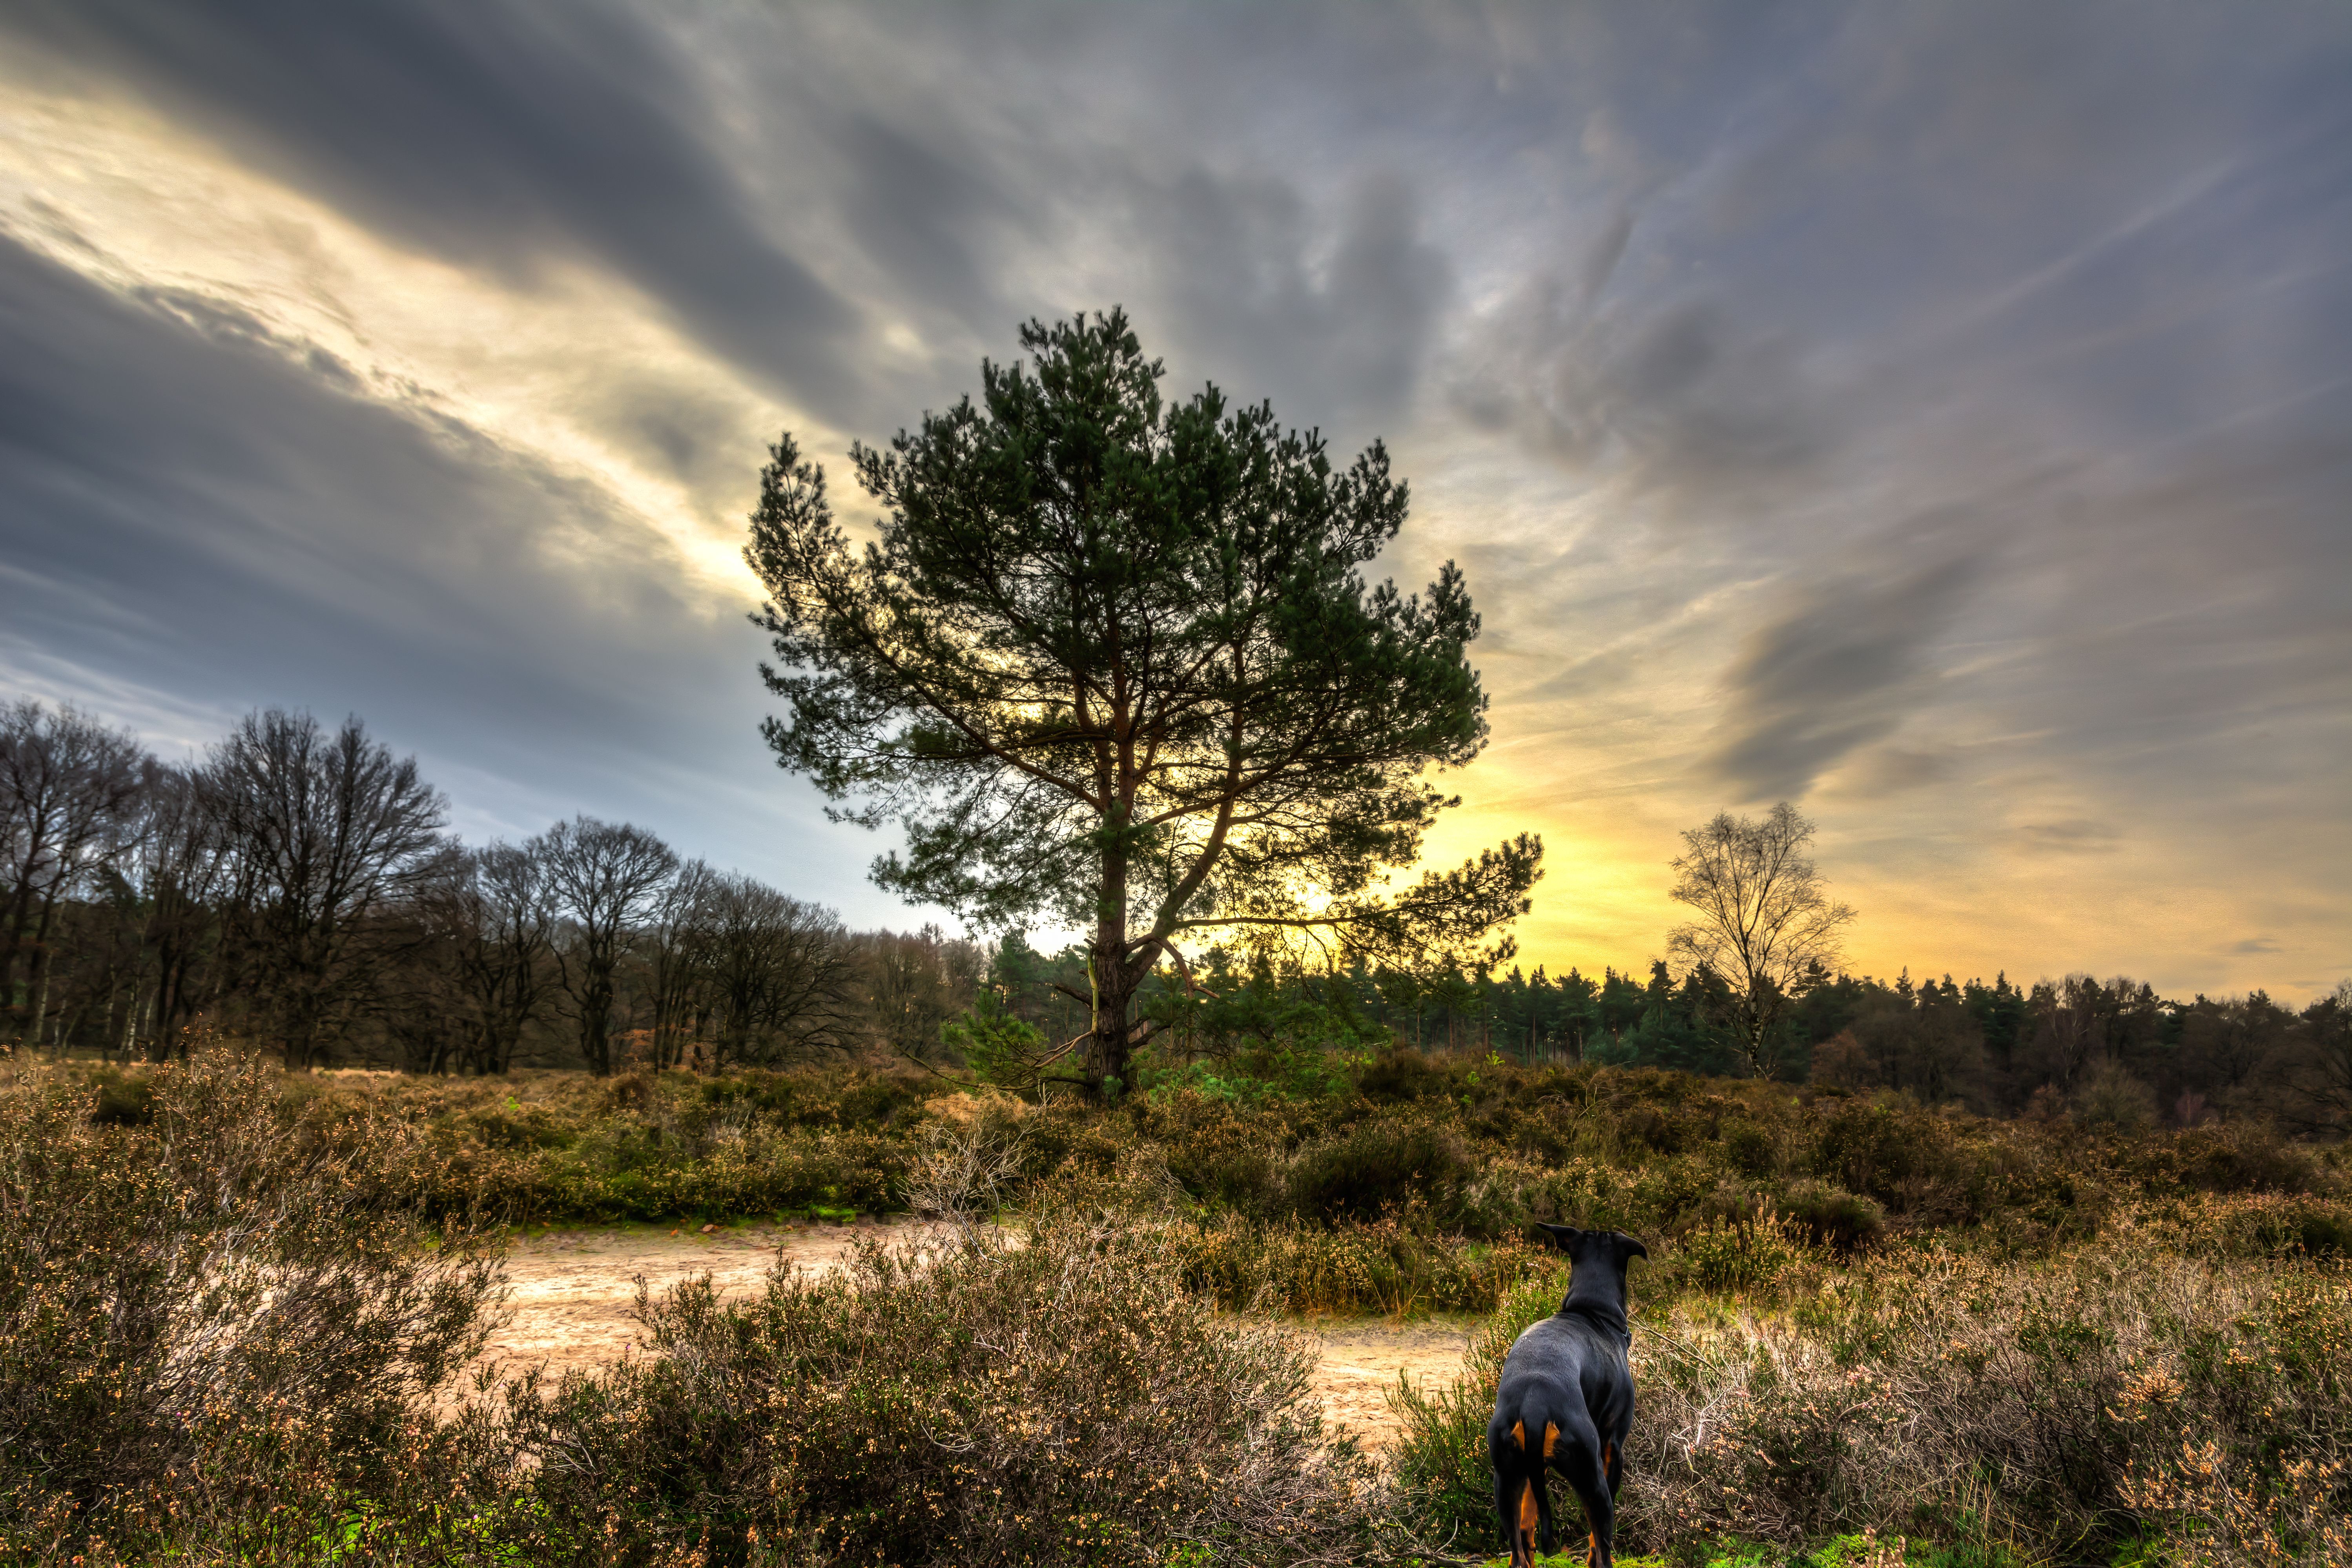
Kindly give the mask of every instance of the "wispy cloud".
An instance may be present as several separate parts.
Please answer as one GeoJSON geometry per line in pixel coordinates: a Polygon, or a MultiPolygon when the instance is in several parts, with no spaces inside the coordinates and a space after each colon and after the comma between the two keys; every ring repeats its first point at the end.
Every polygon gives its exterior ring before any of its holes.
{"type": "Polygon", "coordinates": [[[555,13],[506,0],[300,5],[27,0],[0,17],[0,677],[167,722],[265,700],[361,709],[474,792],[483,824],[581,807],[645,814],[721,859],[782,859],[859,919],[898,918],[857,879],[872,845],[814,826],[804,789],[765,771],[737,537],[764,441],[788,423],[826,457],[954,399],[1026,315],[1128,304],[1181,395],[1204,378],[1352,447],[1387,437],[1419,501],[1391,566],[1413,577],[1460,558],[1486,614],[1496,749],[1463,780],[1477,831],[1543,826],[1579,863],[1543,885],[1530,954],[1640,964],[1669,922],[1657,872],[1676,829],[1724,805],[1799,796],[1825,822],[1825,861],[1864,906],[1864,963],[2121,968],[2209,993],[2326,969],[2352,912],[2352,832],[2336,796],[2352,758],[2352,569],[2341,499],[2352,489],[2352,14],[2326,5],[2149,13],[2134,5],[1234,7],[833,5],[691,11],[604,0],[555,13]]]}

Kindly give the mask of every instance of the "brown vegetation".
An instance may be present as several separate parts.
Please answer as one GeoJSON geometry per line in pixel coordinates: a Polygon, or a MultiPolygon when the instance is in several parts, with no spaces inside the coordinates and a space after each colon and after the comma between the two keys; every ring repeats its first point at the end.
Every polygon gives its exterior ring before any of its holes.
{"type": "Polygon", "coordinates": [[[1867,1529],[2020,1563],[2143,1544],[2147,1561],[2326,1561],[2345,1503],[2347,1185],[2343,1152],[2232,1121],[2175,1131],[2117,1123],[1989,1121],[1906,1101],[1634,1071],[1402,1055],[1365,1061],[1318,1099],[1171,1087],[1107,1108],[950,1093],[937,1079],[856,1070],[478,1080],[282,1076],[211,1055],[137,1076],[39,1068],[0,1091],[7,1256],[0,1391],[16,1430],[0,1489],[0,1533],[17,1560],[133,1558],[184,1548],[263,1560],[477,1561],[1260,1562],[1391,1557],[1484,1545],[1483,1381],[1517,1325],[1557,1303],[1561,1280],[1520,1236],[1531,1217],[1631,1228],[1654,1247],[1633,1279],[1644,1401],[1624,1522],[1629,1547],[1685,1555],[1727,1534],[1789,1552],[1867,1529]],[[950,1221],[916,1254],[870,1247],[824,1279],[786,1275],[734,1301],[688,1283],[642,1303],[648,1353],[625,1366],[469,1389],[450,1378],[491,1326],[498,1286],[469,1237],[484,1221],[656,1208],[683,1220],[901,1208],[918,1200],[950,1221]],[[1438,1307],[1492,1312],[1460,1386],[1404,1396],[1405,1439],[1376,1470],[1319,1423],[1300,1342],[1232,1326],[1234,1310],[1411,1313],[1438,1307]]]}

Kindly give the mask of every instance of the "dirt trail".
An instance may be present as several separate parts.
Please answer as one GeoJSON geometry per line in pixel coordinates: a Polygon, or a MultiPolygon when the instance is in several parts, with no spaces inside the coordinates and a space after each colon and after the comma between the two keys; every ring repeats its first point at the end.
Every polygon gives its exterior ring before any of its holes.
{"type": "MultiPolygon", "coordinates": [[[[507,1258],[510,1321],[490,1343],[490,1355],[522,1363],[545,1363],[551,1373],[620,1359],[638,1340],[632,1314],[638,1275],[656,1291],[708,1271],[721,1296],[749,1295],[759,1290],[779,1250],[804,1267],[821,1271],[841,1266],[860,1237],[911,1235],[913,1226],[820,1226],[725,1227],[709,1233],[646,1227],[541,1232],[517,1241],[507,1258]]],[[[1466,1340],[1466,1325],[1451,1321],[1393,1324],[1375,1319],[1301,1324],[1321,1347],[1313,1382],[1330,1422],[1354,1433],[1370,1448],[1385,1448],[1395,1430],[1382,1396],[1402,1373],[1432,1388],[1457,1374],[1466,1340]]]]}

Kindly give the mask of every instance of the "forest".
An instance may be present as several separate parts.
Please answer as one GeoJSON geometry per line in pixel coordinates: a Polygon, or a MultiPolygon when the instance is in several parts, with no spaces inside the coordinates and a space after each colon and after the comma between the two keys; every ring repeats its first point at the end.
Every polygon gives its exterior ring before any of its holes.
{"type": "MultiPolygon", "coordinates": [[[[331,731],[307,715],[257,711],[198,759],[176,765],[79,711],[22,700],[0,711],[0,1030],[23,1048],[125,1063],[181,1058],[202,1030],[264,1044],[289,1068],[359,1065],[431,1074],[503,1074],[518,1067],[722,1070],[843,1060],[892,1060],[1035,1090],[1019,1058],[975,1064],[954,1044],[978,1000],[1051,1042],[1086,1025],[1085,952],[1040,952],[1018,929],[984,942],[939,930],[853,931],[824,906],[675,853],[648,829],[579,817],[517,844],[464,845],[446,833],[444,797],[354,719],[331,731]]],[[[1818,973],[1789,1003],[1771,1044],[1777,1079],[1849,1089],[1888,1089],[1996,1117],[2080,1111],[2125,1125],[2252,1115],[2306,1131],[2341,1131],[2352,1116],[2352,1012],[2343,988],[2297,1011],[2265,995],[2170,998],[2122,976],[2104,980],[2053,966],[2031,982],[1818,973]]],[[[1142,1009],[1161,1025],[1138,1082],[1307,1071],[1317,1053],[1471,1048],[1519,1060],[1659,1068],[1726,1077],[1747,1070],[1720,1025],[1720,980],[1705,967],[1654,962],[1647,975],[1529,966],[1311,964],[1292,952],[1212,948],[1186,987],[1164,969],[1148,987],[1142,1009]]]]}

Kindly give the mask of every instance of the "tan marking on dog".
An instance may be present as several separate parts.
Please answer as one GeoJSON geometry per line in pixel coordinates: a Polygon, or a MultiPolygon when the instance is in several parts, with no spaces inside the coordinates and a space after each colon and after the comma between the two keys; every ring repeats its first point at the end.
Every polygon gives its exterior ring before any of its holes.
{"type": "Polygon", "coordinates": [[[1524,1452],[1526,1442],[1524,1422],[1516,1422],[1509,1432],[1515,1445],[1524,1452]]]}
{"type": "Polygon", "coordinates": [[[1553,1458],[1560,1429],[1557,1423],[1548,1423],[1545,1429],[1542,1448],[1542,1456],[1548,1459],[1553,1458]]]}

